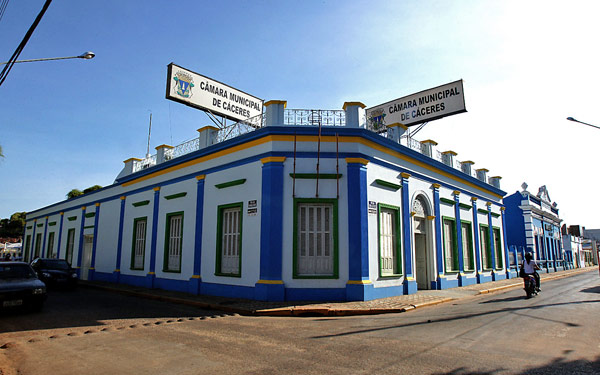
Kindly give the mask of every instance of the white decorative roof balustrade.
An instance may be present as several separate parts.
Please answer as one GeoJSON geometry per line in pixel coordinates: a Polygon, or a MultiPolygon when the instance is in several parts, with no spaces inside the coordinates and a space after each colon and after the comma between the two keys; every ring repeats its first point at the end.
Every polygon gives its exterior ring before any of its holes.
{"type": "MultiPolygon", "coordinates": [[[[263,114],[246,120],[237,122],[218,128],[212,128],[214,133],[203,141],[198,137],[186,141],[174,147],[164,150],[164,158],[158,161],[157,155],[151,155],[141,160],[133,160],[131,174],[166,161],[171,160],[196,151],[208,146],[241,136],[267,126],[266,122],[267,115],[263,114]]],[[[478,174],[476,169],[472,168],[473,161],[462,162],[453,158],[448,159],[443,155],[450,152],[441,152],[435,148],[436,143],[429,141],[423,143],[405,134],[399,140],[399,144],[453,168],[481,181],[499,188],[500,177],[489,177],[484,173],[478,174]],[[464,162],[470,164],[465,166],[464,162]],[[424,143],[428,143],[427,148],[424,143]]],[[[340,110],[284,109],[283,114],[283,126],[308,126],[341,127],[346,126],[346,111],[340,110]]],[[[391,139],[387,129],[375,128],[361,123],[361,127],[366,128],[381,136],[391,139]]]]}
{"type": "Polygon", "coordinates": [[[286,109],[284,112],[284,125],[313,126],[346,126],[346,122],[345,111],[341,110],[318,110],[296,109],[286,109]]]}

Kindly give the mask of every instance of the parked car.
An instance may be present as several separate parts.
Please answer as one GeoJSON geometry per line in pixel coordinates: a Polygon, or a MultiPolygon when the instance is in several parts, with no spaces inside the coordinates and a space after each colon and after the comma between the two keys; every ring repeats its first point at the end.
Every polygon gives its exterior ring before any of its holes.
{"type": "Polygon", "coordinates": [[[78,281],[78,277],[76,272],[66,260],[61,259],[41,258],[36,258],[31,264],[40,279],[50,287],[63,287],[72,288],[76,287],[78,281]]]}
{"type": "Polygon", "coordinates": [[[45,300],[47,296],[46,286],[37,276],[35,272],[30,265],[24,262],[17,262],[13,261],[7,262],[0,262],[0,309],[7,309],[23,307],[32,309],[38,311],[42,309],[45,300]]]}

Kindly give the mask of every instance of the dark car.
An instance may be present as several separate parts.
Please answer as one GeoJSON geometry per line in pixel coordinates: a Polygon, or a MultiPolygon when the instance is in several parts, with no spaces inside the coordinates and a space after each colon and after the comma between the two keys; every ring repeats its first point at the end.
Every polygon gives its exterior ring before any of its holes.
{"type": "Polygon", "coordinates": [[[35,272],[30,265],[24,262],[0,262],[0,309],[6,309],[22,307],[40,311],[47,296],[45,284],[38,278],[35,272]]]}
{"type": "Polygon", "coordinates": [[[78,281],[78,277],[76,272],[65,259],[36,258],[31,264],[40,279],[50,287],[61,287],[72,288],[76,287],[78,281]]]}

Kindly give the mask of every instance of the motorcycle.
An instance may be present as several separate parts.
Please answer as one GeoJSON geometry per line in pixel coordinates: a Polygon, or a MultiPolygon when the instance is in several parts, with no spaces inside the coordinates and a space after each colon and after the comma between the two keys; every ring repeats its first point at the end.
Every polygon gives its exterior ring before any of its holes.
{"type": "Polygon", "coordinates": [[[534,275],[529,274],[531,275],[525,275],[524,280],[524,289],[526,293],[528,299],[535,295],[537,295],[536,286],[536,281],[534,275]]]}

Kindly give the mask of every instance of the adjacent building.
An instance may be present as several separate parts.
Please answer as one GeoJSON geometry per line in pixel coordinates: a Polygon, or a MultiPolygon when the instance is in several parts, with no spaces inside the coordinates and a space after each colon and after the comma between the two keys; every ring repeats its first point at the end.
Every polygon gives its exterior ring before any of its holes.
{"type": "Polygon", "coordinates": [[[563,241],[565,245],[565,251],[567,256],[567,260],[576,268],[581,268],[598,264],[598,249],[596,237],[598,232],[595,230],[588,230],[584,227],[579,225],[569,225],[571,226],[562,225],[563,241]]]}
{"type": "Polygon", "coordinates": [[[553,272],[570,267],[565,258],[561,237],[561,221],[556,203],[551,201],[546,185],[540,187],[535,195],[527,190],[527,184],[523,182],[521,191],[505,197],[503,201],[506,208],[506,219],[507,243],[510,250],[513,254],[511,258],[518,264],[522,258],[524,253],[528,251],[533,253],[534,257],[542,266],[546,272],[553,272]]]}
{"type": "MultiPolygon", "coordinates": [[[[113,184],[105,188],[28,213],[24,241],[25,258],[55,256],[72,262],[82,278],[204,294],[264,300],[364,300],[413,293],[421,289],[442,289],[502,279],[516,275],[509,270],[505,221],[510,209],[504,210],[498,176],[489,177],[486,168],[472,169],[472,161],[457,162],[455,151],[438,151],[433,140],[419,142],[403,136],[407,128],[400,124],[389,124],[386,129],[372,129],[365,123],[364,104],[348,101],[341,111],[287,110],[285,101],[265,102],[265,113],[252,122],[239,122],[222,129],[202,127],[197,138],[178,146],[160,145],[156,154],[144,159],[129,158],[113,184]]],[[[548,198],[519,193],[516,206],[529,231],[519,244],[535,246],[537,257],[548,261],[551,268],[561,268],[558,210],[547,203],[548,198]]]]}

